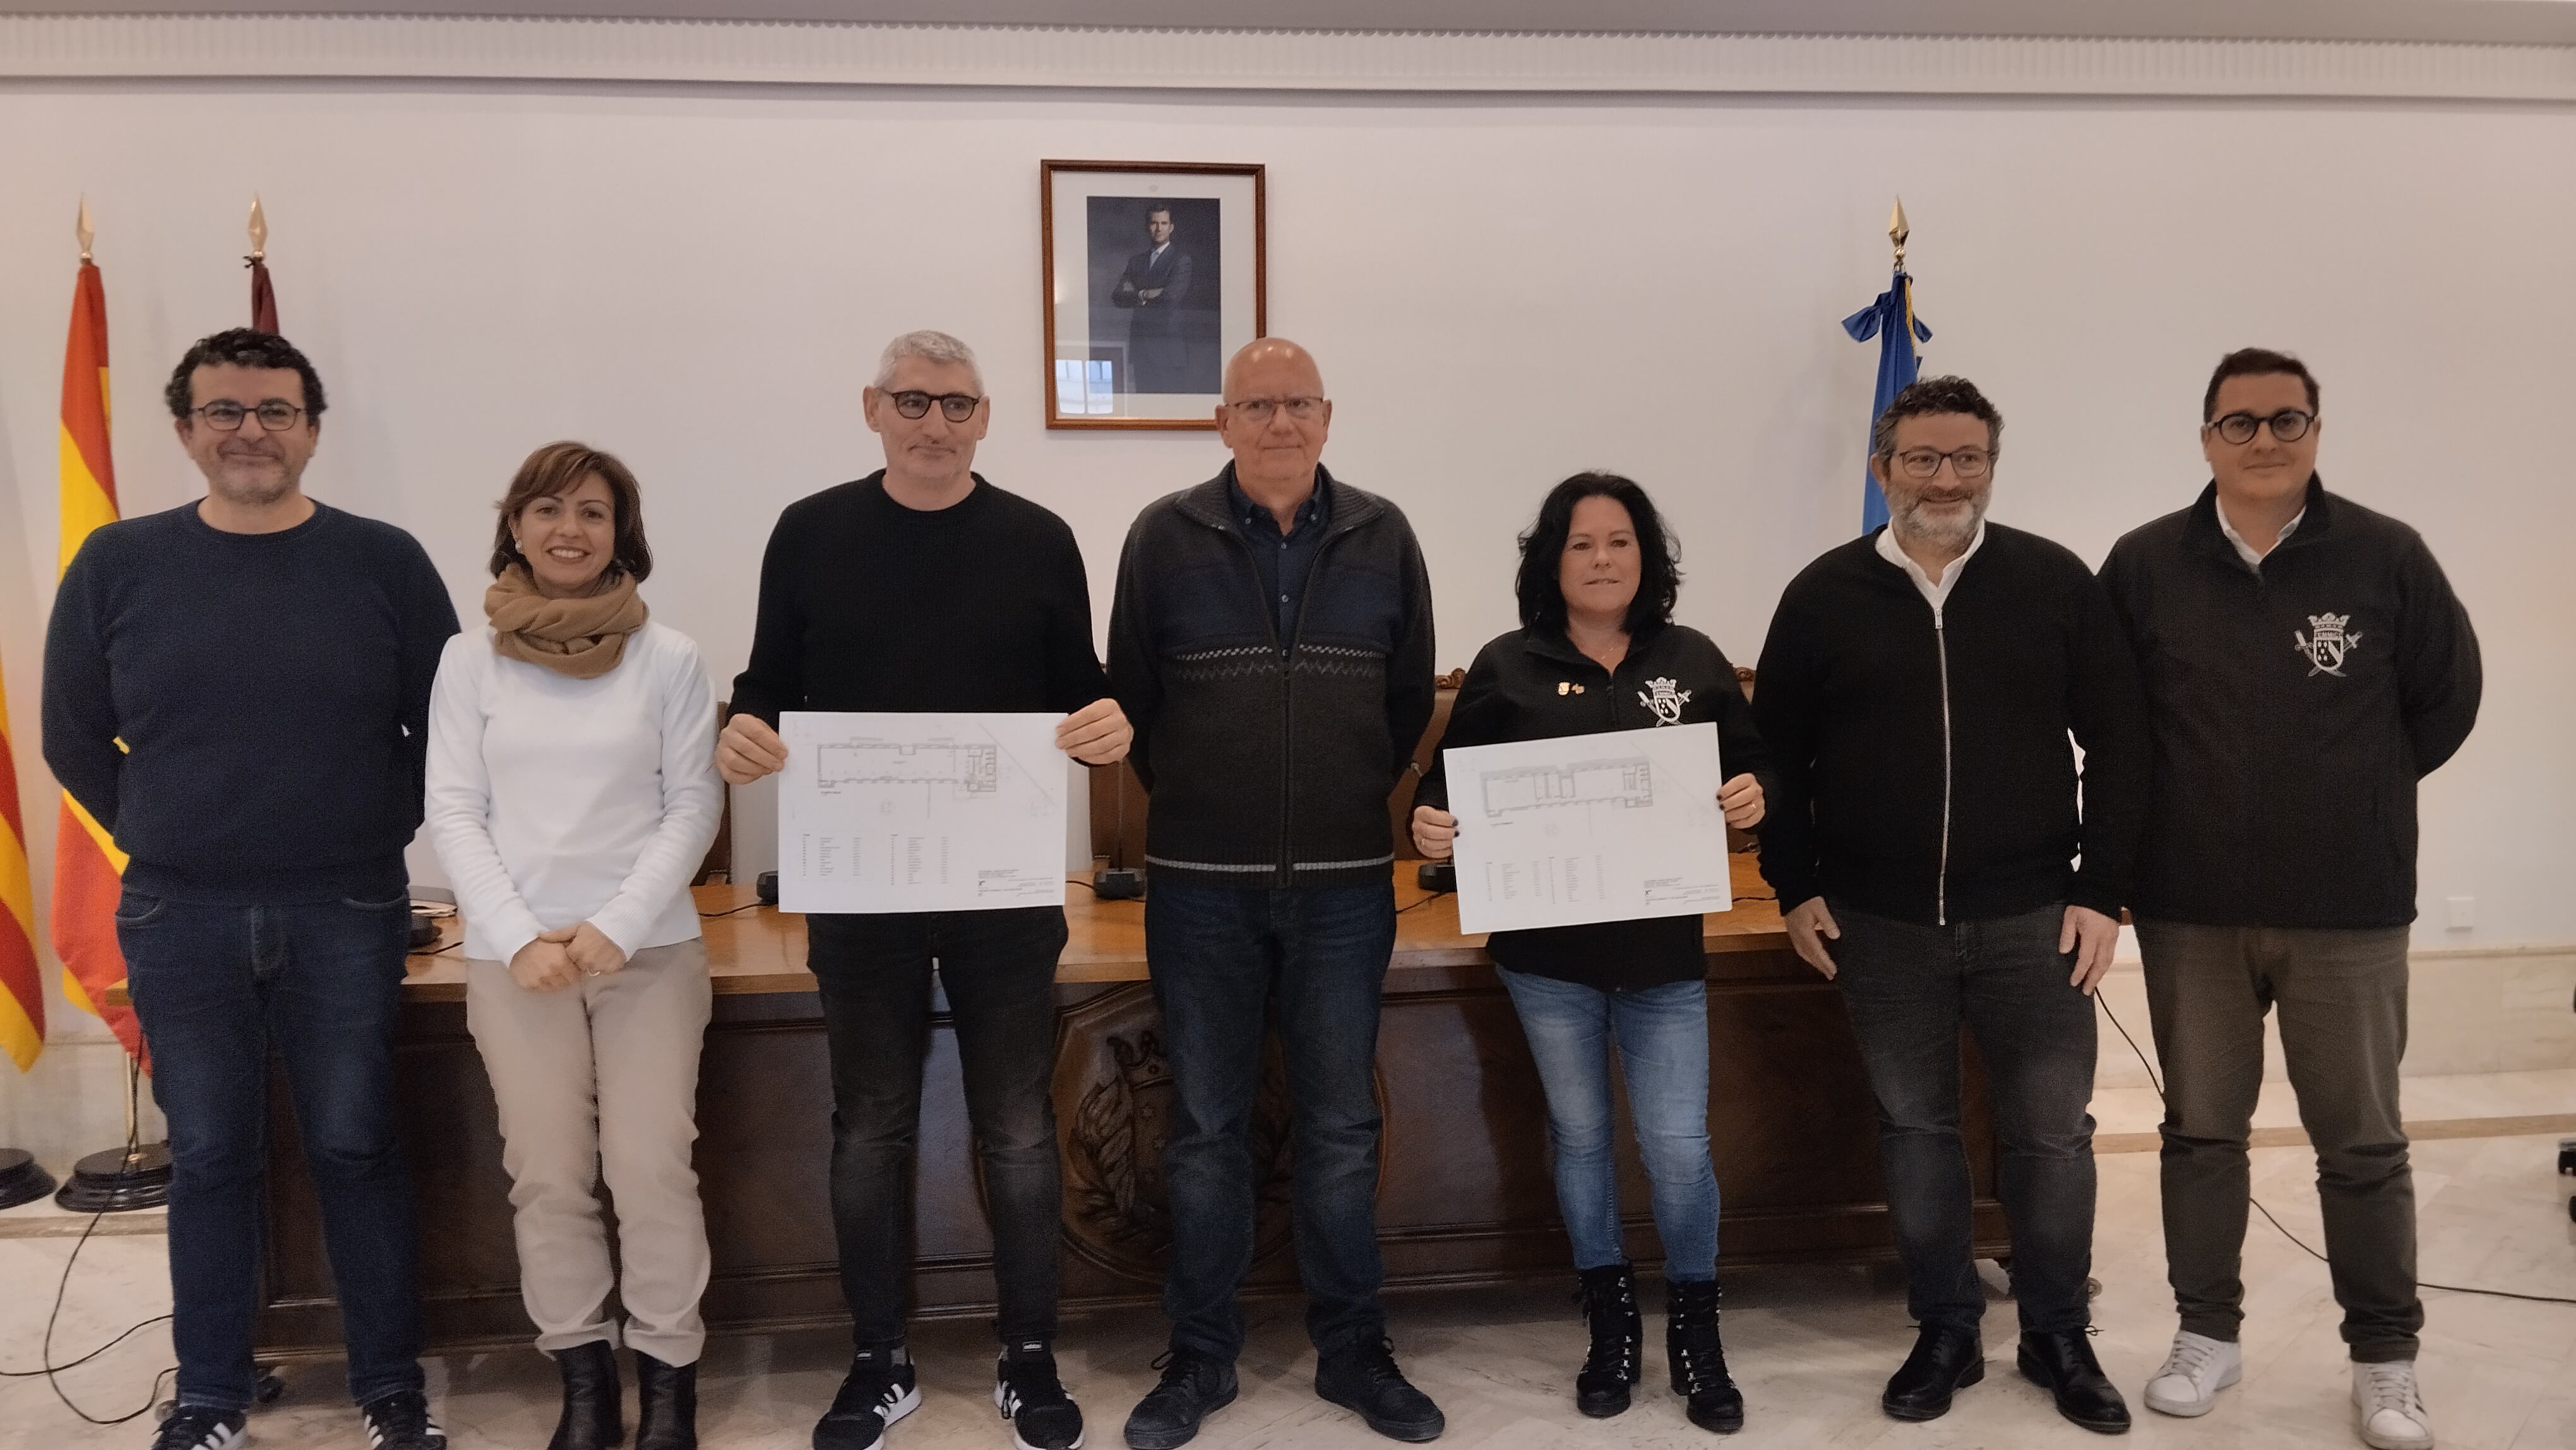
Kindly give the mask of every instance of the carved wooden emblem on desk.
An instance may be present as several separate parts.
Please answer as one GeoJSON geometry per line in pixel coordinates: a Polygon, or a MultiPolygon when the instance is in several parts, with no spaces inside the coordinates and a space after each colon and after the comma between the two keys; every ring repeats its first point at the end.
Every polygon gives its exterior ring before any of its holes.
{"type": "MultiPolygon", "coordinates": [[[[1179,1118],[1176,1092],[1150,987],[1138,985],[1108,991],[1063,1013],[1055,1082],[1066,1195],[1065,1238],[1072,1251],[1106,1271],[1147,1283],[1161,1283],[1172,1237],[1163,1152],[1179,1118]]],[[[1287,1248],[1292,1238],[1291,1103],[1282,1051],[1275,1037],[1266,1041],[1250,1119],[1249,1150],[1256,1186],[1255,1263],[1287,1248]]],[[[1373,1085],[1384,1115],[1383,1082],[1373,1085]]]]}

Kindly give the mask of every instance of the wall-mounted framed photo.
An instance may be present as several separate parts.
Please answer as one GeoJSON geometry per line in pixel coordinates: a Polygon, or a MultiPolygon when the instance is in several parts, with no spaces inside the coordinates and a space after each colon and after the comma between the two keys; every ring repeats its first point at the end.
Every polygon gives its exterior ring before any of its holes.
{"type": "Polygon", "coordinates": [[[1264,168],[1259,165],[1048,160],[1040,163],[1047,425],[1049,429],[1214,429],[1224,364],[1234,351],[1266,332],[1264,168]]]}

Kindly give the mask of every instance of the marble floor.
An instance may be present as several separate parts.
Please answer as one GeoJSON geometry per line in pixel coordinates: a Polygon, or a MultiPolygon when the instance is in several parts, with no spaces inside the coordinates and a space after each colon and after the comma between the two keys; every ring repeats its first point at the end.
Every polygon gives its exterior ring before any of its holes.
{"type": "MultiPolygon", "coordinates": [[[[1887,1269],[1777,1268],[1731,1274],[1726,1323],[1731,1361],[1748,1397],[1749,1423],[1734,1445],[1942,1450],[2100,1443],[2054,1416],[2042,1394],[2011,1371],[2010,1307],[1997,1295],[1987,1343],[1994,1369],[1945,1419],[1921,1426],[1889,1422],[1874,1407],[1877,1387],[1911,1342],[1900,1281],[1887,1269]]],[[[2168,1420],[2137,1408],[2137,1391],[2171,1336],[2151,1152],[2103,1152],[2096,1257],[2100,1355],[2141,1416],[2133,1444],[2178,1447],[2351,1447],[2346,1370],[2324,1268],[2257,1219],[2247,1244],[2247,1380],[2201,1421],[2168,1420]]],[[[1708,1445],[1653,1381],[1663,1364],[1650,1320],[1649,1385],[1628,1415],[1600,1423],[1577,1417],[1568,1398],[1580,1333],[1562,1285],[1408,1293],[1392,1304],[1399,1350],[1411,1374],[1450,1414],[1444,1444],[1485,1450],[1708,1445]]],[[[2555,1136],[2522,1135],[2428,1139],[2416,1149],[2424,1278],[2576,1298],[2576,1231],[2564,1207],[2572,1181],[2554,1175],[2555,1136]]],[[[2424,1376],[2440,1444],[2458,1450],[2576,1450],[2576,1308],[2429,1291],[2424,1376]]],[[[799,1450],[837,1383],[846,1343],[834,1333],[718,1341],[704,1368],[704,1442],[712,1450],[799,1450]]],[[[1312,1364],[1293,1303],[1257,1305],[1240,1401],[1212,1420],[1196,1444],[1218,1450],[1386,1445],[1310,1391],[1312,1364]]],[[[459,1447],[542,1447],[552,1424],[552,1366],[532,1351],[433,1360],[432,1394],[459,1447]]],[[[988,1400],[991,1343],[980,1323],[924,1325],[914,1343],[925,1374],[925,1407],[893,1431],[890,1450],[1009,1446],[988,1400]]],[[[55,1330],[56,1357],[68,1359],[167,1304],[164,1239],[130,1231],[88,1241],[55,1330]]],[[[1163,1328],[1150,1312],[1074,1319],[1062,1339],[1064,1375],[1093,1417],[1092,1445],[1114,1448],[1125,1411],[1149,1383],[1163,1328]]],[[[72,1236],[28,1230],[42,1209],[0,1214],[0,1370],[32,1365],[72,1236]]],[[[253,1416],[253,1446],[361,1448],[365,1436],[340,1397],[336,1363],[290,1367],[285,1397],[253,1416]]],[[[103,1430],[77,1420],[40,1379],[0,1379],[0,1450],[146,1445],[150,1417],[103,1430]]],[[[155,1326],[60,1379],[67,1393],[101,1419],[137,1408],[170,1355],[166,1326],[155,1326]]],[[[2256,1195],[2308,1243],[2319,1241],[2311,1159],[2296,1146],[2256,1150],[2256,1195]]],[[[2576,1094],[2554,1080],[2440,1095],[2410,1088],[2409,1108],[2454,1103],[2510,1122],[2528,1105],[2576,1107],[2576,1094]]]]}

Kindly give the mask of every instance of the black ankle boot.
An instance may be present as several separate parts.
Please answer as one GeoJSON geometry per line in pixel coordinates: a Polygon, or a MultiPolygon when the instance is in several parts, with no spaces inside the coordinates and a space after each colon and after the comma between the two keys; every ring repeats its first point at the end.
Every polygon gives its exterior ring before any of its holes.
{"type": "Polygon", "coordinates": [[[606,1341],[593,1341],[555,1353],[563,1383],[563,1412],[547,1450],[611,1450],[623,1441],[622,1388],[614,1350],[606,1341]]]}
{"type": "Polygon", "coordinates": [[[1667,1351],[1674,1393],[1686,1397],[1688,1418],[1700,1428],[1718,1433],[1732,1433],[1743,1428],[1744,1402],[1726,1368],[1720,1331],[1719,1286],[1713,1281],[1668,1283],[1667,1351]]]}
{"type": "Polygon", "coordinates": [[[639,1350],[635,1354],[639,1395],[639,1421],[634,1450],[697,1450],[696,1419],[696,1363],[671,1366],[639,1350]]]}
{"type": "Polygon", "coordinates": [[[1631,1388],[1641,1377],[1642,1320],[1635,1293],[1636,1282],[1632,1266],[1624,1263],[1580,1271],[1580,1300],[1590,1336],[1590,1349],[1575,1384],[1578,1410],[1587,1417],[1602,1418],[1618,1415],[1631,1407],[1631,1388]]]}

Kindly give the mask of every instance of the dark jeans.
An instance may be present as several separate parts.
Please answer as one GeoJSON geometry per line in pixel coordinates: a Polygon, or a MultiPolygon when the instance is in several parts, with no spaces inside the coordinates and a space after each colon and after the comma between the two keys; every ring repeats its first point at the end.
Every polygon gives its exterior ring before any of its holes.
{"type": "Polygon", "coordinates": [[[2277,1005],[2287,1070],[2317,1161],[2320,1204],[2331,1277],[2352,1359],[2365,1362],[2414,1359],[2424,1315],[2416,1284],[2416,1230],[2409,1150],[2399,1110],[2399,1066],[2407,1041],[2408,929],[2358,930],[2237,928],[2140,921],[2138,933],[2167,1102],[2161,1159],[2162,1199],[2169,1273],[2184,1330],[2234,1342],[2242,1316],[2241,1254],[2249,1202],[2248,1136],[2263,1073],[2263,1017],[2277,1005]]]}
{"type": "Polygon", "coordinates": [[[2093,1001],[2070,983],[2072,958],[2056,950],[2065,908],[1937,927],[1893,921],[1833,906],[1842,937],[1828,943],[1880,1115],[1882,1170],[1909,1287],[1909,1308],[1919,1324],[1974,1329],[1985,1309],[1973,1262],[1972,1185],[1960,1131],[1962,1023],[1973,1033],[1987,1071],[1990,1100],[2001,1143],[2000,1194],[2012,1236],[2012,1278],[2023,1331],[2077,1330],[2089,1324],[2087,1293],[2096,1193],[2090,1106],[2097,1050],[2093,1001]]]}
{"type": "Polygon", "coordinates": [[[1146,947],[1178,1103],[1164,1158],[1175,1243],[1164,1295],[1172,1346],[1233,1361],[1245,1334],[1236,1296],[1254,1247],[1257,1184],[1249,1131],[1264,1057],[1265,1020],[1274,1009],[1292,1098],[1293,1222],[1310,1338],[1325,1353],[1376,1342],[1385,1332],[1375,1214],[1381,1120],[1373,1078],[1381,994],[1396,931],[1392,881],[1283,889],[1213,887],[1164,879],[1153,882],[1146,899],[1146,947]]]}
{"type": "Polygon", "coordinates": [[[347,1344],[349,1391],[359,1404],[425,1383],[418,1361],[423,1335],[416,1285],[414,1202],[394,1123],[395,1086],[392,1054],[409,921],[408,900],[256,906],[194,905],[126,891],[115,916],[132,998],[152,1058],[154,1095],[168,1121],[173,1168],[168,1217],[178,1404],[243,1411],[254,1401],[253,1321],[260,1294],[268,1069],[272,1049],[282,1062],[316,1195],[347,1344]]]}
{"type": "Polygon", "coordinates": [[[843,1285],[860,1351],[902,1346],[913,1241],[914,1175],[924,1063],[930,1037],[934,961],[955,1031],[971,1128],[976,1141],[995,1250],[999,1335],[1006,1342],[1055,1337],[1063,1195],[1051,1089],[1057,1029],[1053,982],[1068,930],[1060,906],[987,911],[808,916],[809,967],[817,978],[832,1067],[834,1101],[831,1194],[843,1285]]]}

